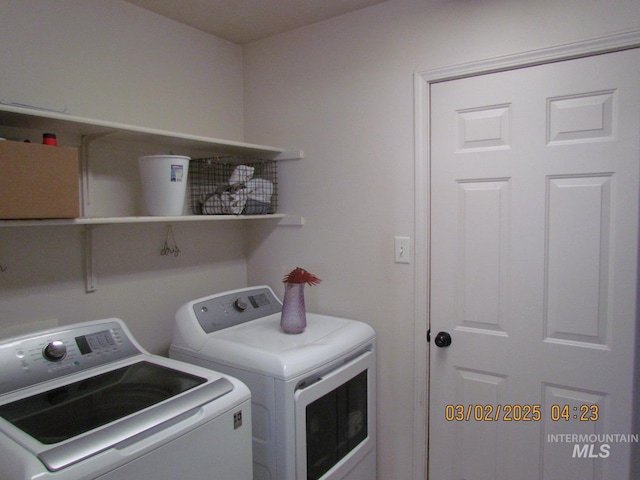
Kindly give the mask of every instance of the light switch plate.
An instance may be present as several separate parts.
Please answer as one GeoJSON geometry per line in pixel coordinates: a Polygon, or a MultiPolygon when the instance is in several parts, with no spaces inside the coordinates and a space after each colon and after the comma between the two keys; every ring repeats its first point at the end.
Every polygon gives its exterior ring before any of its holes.
{"type": "Polygon", "coordinates": [[[395,263],[403,263],[407,264],[411,262],[410,239],[409,237],[402,237],[396,236],[394,244],[395,246],[395,263]]]}

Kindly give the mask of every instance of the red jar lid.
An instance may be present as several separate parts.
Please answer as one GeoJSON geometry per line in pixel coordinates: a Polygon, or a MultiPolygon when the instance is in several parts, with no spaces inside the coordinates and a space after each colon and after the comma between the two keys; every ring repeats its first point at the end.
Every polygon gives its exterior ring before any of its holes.
{"type": "Polygon", "coordinates": [[[57,146],[57,141],[56,134],[50,133],[44,133],[43,136],[43,143],[44,145],[57,146]]]}

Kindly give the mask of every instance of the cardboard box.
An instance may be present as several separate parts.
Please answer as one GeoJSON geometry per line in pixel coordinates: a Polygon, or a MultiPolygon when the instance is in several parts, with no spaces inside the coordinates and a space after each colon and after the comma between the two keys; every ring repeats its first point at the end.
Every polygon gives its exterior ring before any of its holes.
{"type": "Polygon", "coordinates": [[[79,188],[79,168],[78,149],[9,141],[0,141],[0,219],[18,219],[75,218],[80,215],[79,188]]]}

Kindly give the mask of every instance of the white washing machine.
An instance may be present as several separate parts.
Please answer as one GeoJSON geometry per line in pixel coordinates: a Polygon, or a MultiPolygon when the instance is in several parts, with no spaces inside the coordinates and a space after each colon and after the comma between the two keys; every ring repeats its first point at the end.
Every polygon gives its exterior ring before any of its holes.
{"type": "Polygon", "coordinates": [[[166,480],[250,480],[252,475],[250,390],[237,379],[204,368],[149,354],[137,343],[121,320],[113,318],[82,323],[0,341],[0,460],[2,480],[139,480],[143,479],[166,480]]]}
{"type": "Polygon", "coordinates": [[[188,302],[178,310],[170,353],[171,357],[226,373],[239,379],[249,386],[252,396],[254,479],[269,480],[319,479],[326,480],[371,480],[376,478],[375,331],[363,322],[316,314],[307,313],[307,329],[299,335],[284,334],[279,326],[282,305],[268,286],[258,286],[217,294],[188,302]]]}

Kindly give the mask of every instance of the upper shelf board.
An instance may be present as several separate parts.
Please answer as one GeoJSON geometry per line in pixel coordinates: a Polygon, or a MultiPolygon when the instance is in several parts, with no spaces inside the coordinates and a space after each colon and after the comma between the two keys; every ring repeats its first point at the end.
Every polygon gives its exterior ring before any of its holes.
{"type": "Polygon", "coordinates": [[[122,141],[152,143],[165,148],[176,151],[185,150],[200,152],[204,155],[221,154],[239,154],[277,160],[298,159],[303,157],[303,152],[299,150],[289,150],[267,146],[166,131],[72,116],[63,113],[19,107],[0,103],[0,125],[32,130],[64,132],[80,136],[95,136],[96,138],[107,135],[122,141]]]}
{"type": "Polygon", "coordinates": [[[121,224],[196,222],[221,221],[268,220],[278,220],[278,225],[285,226],[302,226],[306,223],[304,217],[281,214],[271,214],[267,215],[195,215],[173,216],[142,216],[120,217],[90,217],[71,219],[48,219],[0,220],[0,227],[22,227],[45,226],[83,226],[121,224]]]}

